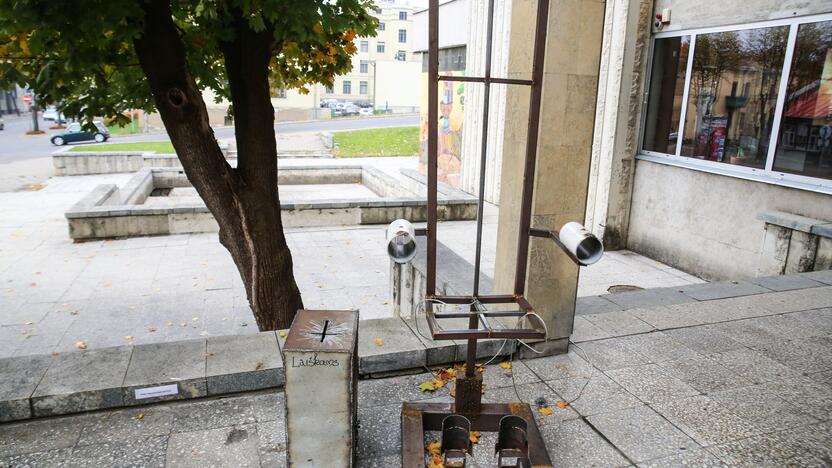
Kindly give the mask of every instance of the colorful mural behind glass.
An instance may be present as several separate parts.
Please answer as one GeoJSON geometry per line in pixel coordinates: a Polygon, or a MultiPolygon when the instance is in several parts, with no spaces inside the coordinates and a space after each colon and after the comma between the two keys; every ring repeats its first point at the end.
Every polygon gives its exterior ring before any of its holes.
{"type": "MultiPolygon", "coordinates": [[[[459,187],[462,144],[462,131],[464,111],[464,83],[460,82],[441,81],[439,85],[438,148],[438,180],[454,187],[459,187]]],[[[419,151],[420,171],[424,175],[427,171],[427,113],[428,77],[427,73],[422,73],[422,102],[420,116],[420,147],[419,151]]],[[[446,71],[442,75],[463,76],[463,72],[446,71]]]]}

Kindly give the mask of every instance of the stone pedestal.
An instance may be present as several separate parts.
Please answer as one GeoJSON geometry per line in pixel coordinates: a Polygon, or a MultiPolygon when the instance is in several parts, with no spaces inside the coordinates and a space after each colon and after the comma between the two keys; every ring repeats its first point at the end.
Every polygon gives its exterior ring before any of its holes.
{"type": "Polygon", "coordinates": [[[300,310],[296,316],[289,331],[283,350],[285,377],[287,456],[289,467],[306,467],[337,468],[354,466],[356,439],[356,391],[358,364],[357,342],[358,328],[358,311],[324,311],[300,310]]]}

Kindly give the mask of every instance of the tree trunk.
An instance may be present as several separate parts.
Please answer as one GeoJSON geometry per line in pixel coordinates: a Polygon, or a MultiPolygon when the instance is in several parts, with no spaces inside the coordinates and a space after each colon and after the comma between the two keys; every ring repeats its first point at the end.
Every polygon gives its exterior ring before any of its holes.
{"type": "Polygon", "coordinates": [[[238,168],[234,169],[226,161],[216,141],[201,94],[187,67],[184,48],[172,19],[168,1],[150,0],[143,4],[145,13],[143,34],[134,42],[141,67],[148,79],[155,102],[177,154],[189,179],[215,218],[220,228],[219,239],[230,253],[242,277],[249,302],[260,330],[272,330],[289,327],[297,310],[303,307],[300,293],[293,276],[292,258],[283,232],[277,186],[277,164],[273,117],[268,85],[268,67],[271,51],[271,37],[253,32],[244,21],[239,22],[234,42],[225,45],[226,66],[232,91],[232,103],[235,110],[238,168]]]}

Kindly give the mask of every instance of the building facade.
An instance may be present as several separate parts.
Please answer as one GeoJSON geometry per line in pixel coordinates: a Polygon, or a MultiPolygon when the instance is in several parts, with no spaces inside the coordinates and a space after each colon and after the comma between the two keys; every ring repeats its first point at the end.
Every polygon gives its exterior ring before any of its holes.
{"type": "MultiPolygon", "coordinates": [[[[416,9],[408,0],[377,0],[375,10],[371,12],[379,21],[376,37],[361,37],[356,39],[357,52],[353,57],[351,71],[343,75],[337,76],[333,87],[329,88],[319,86],[318,93],[319,99],[335,99],[357,103],[373,104],[377,108],[385,108],[385,101],[376,102],[375,96],[379,87],[378,81],[384,87],[413,71],[413,66],[408,64],[419,60],[413,53],[413,15],[416,9]]],[[[387,107],[391,107],[391,96],[386,95],[387,107]]]]}
{"type": "Polygon", "coordinates": [[[832,268],[832,107],[832,3],[821,1],[686,2],[681,0],[621,1],[608,2],[587,213],[587,221],[610,247],[631,249],[701,277],[716,280],[832,268]]]}

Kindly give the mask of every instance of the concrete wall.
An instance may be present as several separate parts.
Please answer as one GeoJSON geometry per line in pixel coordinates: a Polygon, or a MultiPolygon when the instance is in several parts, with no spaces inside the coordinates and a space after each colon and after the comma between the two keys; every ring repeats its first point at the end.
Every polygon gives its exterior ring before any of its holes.
{"type": "Polygon", "coordinates": [[[607,3],[604,44],[587,212],[587,224],[597,234],[602,235],[608,248],[628,248],[707,279],[728,279],[756,276],[765,232],[765,223],[756,217],[763,212],[779,211],[826,220],[831,220],[832,197],[811,192],[635,159],[638,152],[644,86],[647,78],[648,48],[653,14],[667,8],[671,9],[671,22],[663,31],[722,26],[829,12],[832,8],[830,2],[798,0],[753,0],[744,2],[669,0],[612,0],[607,3]]]}
{"type": "Polygon", "coordinates": [[[375,83],[375,97],[374,106],[378,109],[407,109],[411,111],[420,106],[421,96],[420,97],[421,62],[403,61],[375,61],[377,79],[375,83]]]}
{"type": "Polygon", "coordinates": [[[671,23],[663,28],[663,31],[731,25],[831,12],[832,8],[827,0],[752,0],[736,1],[714,0],[655,0],[654,12],[660,12],[667,7],[671,9],[671,23]]]}
{"type": "Polygon", "coordinates": [[[698,171],[642,160],[637,163],[630,221],[628,246],[633,250],[707,280],[735,279],[756,276],[765,238],[765,222],[758,217],[764,212],[781,211],[818,219],[832,221],[832,196],[801,190],[698,171]]]}

